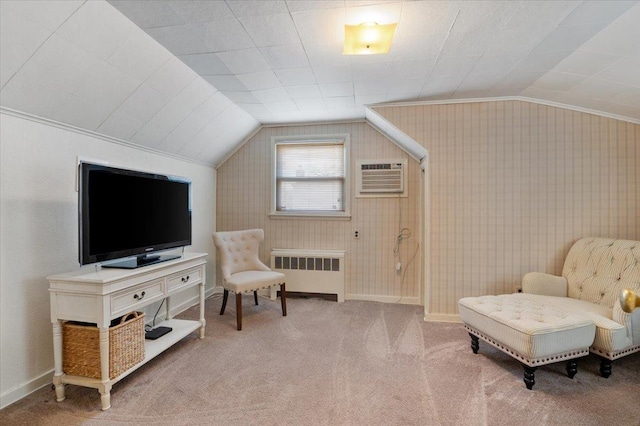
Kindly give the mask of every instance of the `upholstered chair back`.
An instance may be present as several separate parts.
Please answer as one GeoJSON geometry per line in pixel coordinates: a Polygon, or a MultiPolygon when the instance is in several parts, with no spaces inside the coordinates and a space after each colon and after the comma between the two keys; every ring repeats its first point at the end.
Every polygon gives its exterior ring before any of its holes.
{"type": "Polygon", "coordinates": [[[233,274],[239,272],[254,270],[271,271],[268,267],[259,260],[259,247],[264,238],[264,231],[261,229],[249,229],[251,230],[217,232],[213,234],[213,238],[214,244],[219,252],[221,261],[220,266],[223,276],[226,280],[233,274]]]}
{"type": "Polygon", "coordinates": [[[573,245],[568,254],[565,261],[562,274],[567,280],[569,297],[613,308],[620,297],[621,291],[626,288],[636,291],[640,291],[640,244],[636,241],[599,238],[582,238],[573,245]]]}

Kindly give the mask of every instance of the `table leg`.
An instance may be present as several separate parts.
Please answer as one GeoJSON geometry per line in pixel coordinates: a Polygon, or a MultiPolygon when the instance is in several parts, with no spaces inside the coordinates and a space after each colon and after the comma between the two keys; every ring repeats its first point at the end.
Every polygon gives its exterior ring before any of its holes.
{"type": "Polygon", "coordinates": [[[55,387],[56,399],[59,402],[65,400],[65,385],[62,381],[63,371],[63,358],[62,325],[62,320],[57,320],[52,323],[53,329],[54,360],[54,370],[53,383],[55,387]]]}
{"type": "Polygon", "coordinates": [[[171,310],[171,297],[167,297],[165,298],[166,312],[166,320],[168,320],[172,319],[171,310]]]}
{"type": "Polygon", "coordinates": [[[99,386],[98,391],[100,393],[101,397],[101,409],[104,411],[108,410],[111,406],[110,399],[110,391],[112,387],[111,383],[107,383],[99,386]]]}
{"type": "Polygon", "coordinates": [[[203,281],[199,285],[200,310],[200,320],[201,324],[200,331],[200,339],[204,339],[205,335],[205,328],[206,324],[205,315],[205,286],[203,281]]]}
{"type": "Polygon", "coordinates": [[[102,410],[106,410],[110,408],[110,391],[112,386],[110,382],[109,371],[109,327],[101,327],[99,330],[100,358],[102,383],[98,389],[101,395],[102,410]]]}

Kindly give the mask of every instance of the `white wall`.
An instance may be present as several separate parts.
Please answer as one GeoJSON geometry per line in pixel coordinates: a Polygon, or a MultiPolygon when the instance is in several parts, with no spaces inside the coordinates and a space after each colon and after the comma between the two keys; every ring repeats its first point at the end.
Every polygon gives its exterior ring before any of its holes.
{"type": "MultiPolygon", "coordinates": [[[[0,114],[0,394],[0,409],[52,380],[53,358],[49,299],[47,275],[79,269],[77,242],[77,194],[75,187],[77,156],[106,161],[113,165],[184,176],[193,180],[193,244],[186,250],[210,253],[207,274],[207,291],[211,291],[215,283],[213,247],[211,235],[215,228],[216,170],[212,167],[133,148],[82,132],[4,113],[0,114]]],[[[176,300],[176,306],[196,296],[197,288],[182,300],[176,300]]]]}

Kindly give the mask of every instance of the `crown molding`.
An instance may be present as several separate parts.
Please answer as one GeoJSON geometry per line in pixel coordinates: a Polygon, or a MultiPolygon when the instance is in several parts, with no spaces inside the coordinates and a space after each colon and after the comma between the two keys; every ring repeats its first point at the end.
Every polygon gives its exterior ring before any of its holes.
{"type": "Polygon", "coordinates": [[[436,105],[459,104],[484,102],[519,101],[533,103],[548,106],[586,113],[635,124],[640,124],[640,119],[605,112],[582,107],[534,98],[519,96],[508,96],[504,97],[478,98],[451,99],[418,101],[401,102],[383,103],[367,105],[368,108],[387,107],[400,107],[415,106],[436,105]]]}
{"type": "Polygon", "coordinates": [[[0,107],[0,113],[34,122],[48,126],[103,140],[109,142],[124,146],[141,151],[147,152],[177,160],[208,167],[215,167],[215,165],[210,163],[199,161],[140,145],[121,139],[110,136],[64,123],[5,107],[0,107]]]}

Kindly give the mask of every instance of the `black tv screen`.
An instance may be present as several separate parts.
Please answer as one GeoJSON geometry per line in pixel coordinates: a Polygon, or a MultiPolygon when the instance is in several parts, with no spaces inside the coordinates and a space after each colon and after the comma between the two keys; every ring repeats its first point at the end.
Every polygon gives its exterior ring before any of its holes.
{"type": "Polygon", "coordinates": [[[101,265],[105,267],[133,268],[172,259],[180,256],[156,255],[156,252],[190,245],[192,240],[191,219],[191,183],[189,179],[174,176],[136,171],[83,162],[79,167],[79,256],[81,265],[136,256],[132,259],[101,265]]]}

